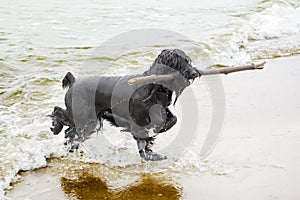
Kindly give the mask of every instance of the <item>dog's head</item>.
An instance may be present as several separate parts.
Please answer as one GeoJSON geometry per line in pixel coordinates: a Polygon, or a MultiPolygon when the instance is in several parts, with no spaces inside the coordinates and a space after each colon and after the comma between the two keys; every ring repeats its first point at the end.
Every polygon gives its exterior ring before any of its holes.
{"type": "Polygon", "coordinates": [[[177,98],[184,89],[192,83],[194,79],[201,76],[200,71],[191,65],[191,61],[190,57],[185,54],[182,50],[176,49],[164,49],[158,56],[148,71],[143,74],[150,75],[157,75],[172,74],[175,78],[172,80],[163,82],[163,85],[169,89],[176,92],[177,98]]]}
{"type": "Polygon", "coordinates": [[[196,68],[191,65],[191,61],[190,57],[185,54],[182,50],[176,49],[164,49],[158,56],[155,60],[150,69],[147,73],[151,75],[154,74],[160,74],[158,75],[167,74],[173,74],[177,72],[184,80],[189,85],[196,77],[200,77],[200,73],[199,72],[196,68]]]}

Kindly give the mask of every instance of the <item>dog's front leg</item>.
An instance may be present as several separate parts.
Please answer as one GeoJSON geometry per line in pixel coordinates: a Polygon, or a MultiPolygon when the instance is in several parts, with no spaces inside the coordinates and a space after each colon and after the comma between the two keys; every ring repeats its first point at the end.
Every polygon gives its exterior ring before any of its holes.
{"type": "Polygon", "coordinates": [[[152,151],[149,147],[153,140],[152,138],[134,138],[136,139],[139,152],[140,156],[145,160],[156,161],[164,160],[168,158],[167,157],[154,152],[152,152],[152,151]]]}

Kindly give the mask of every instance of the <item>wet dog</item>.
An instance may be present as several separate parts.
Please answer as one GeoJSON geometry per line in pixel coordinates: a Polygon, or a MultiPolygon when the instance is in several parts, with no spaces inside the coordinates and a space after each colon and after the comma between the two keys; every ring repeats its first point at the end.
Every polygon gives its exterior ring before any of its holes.
{"type": "Polygon", "coordinates": [[[62,82],[63,88],[68,88],[65,98],[66,110],[56,106],[51,115],[53,128],[52,126],[51,131],[55,134],[59,134],[64,126],[69,126],[65,131],[65,137],[71,145],[71,150],[77,147],[76,143],[85,140],[91,136],[95,131],[103,126],[102,121],[107,120],[114,126],[123,128],[123,131],[130,132],[137,143],[139,153],[142,158],[146,160],[161,160],[166,159],[166,157],[152,151],[151,148],[156,135],[166,131],[176,124],[177,119],[168,108],[172,103],[173,94],[175,94],[174,105],[184,89],[190,85],[194,79],[201,76],[201,72],[191,65],[191,59],[182,51],[178,49],[166,49],[161,52],[155,60],[150,69],[141,74],[124,76],[96,76],[78,79],[78,80],[68,71],[62,82]],[[159,81],[133,85],[128,85],[128,80],[133,78],[154,75],[163,75],[166,74],[172,74],[174,78],[170,80],[159,81]],[[150,136],[150,132],[155,134],[150,136]]]}

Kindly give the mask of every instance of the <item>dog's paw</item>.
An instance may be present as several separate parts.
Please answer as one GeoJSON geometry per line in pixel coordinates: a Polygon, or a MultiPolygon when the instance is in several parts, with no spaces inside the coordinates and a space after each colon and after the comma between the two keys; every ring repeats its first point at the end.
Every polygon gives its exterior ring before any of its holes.
{"type": "Polygon", "coordinates": [[[72,153],[76,150],[80,149],[79,148],[79,143],[75,143],[77,144],[71,144],[70,149],[69,147],[69,152],[72,153]]]}
{"type": "Polygon", "coordinates": [[[146,151],[142,151],[141,153],[140,151],[140,155],[144,160],[149,161],[159,161],[167,159],[167,156],[161,155],[157,153],[150,151],[144,152],[146,151]]]}

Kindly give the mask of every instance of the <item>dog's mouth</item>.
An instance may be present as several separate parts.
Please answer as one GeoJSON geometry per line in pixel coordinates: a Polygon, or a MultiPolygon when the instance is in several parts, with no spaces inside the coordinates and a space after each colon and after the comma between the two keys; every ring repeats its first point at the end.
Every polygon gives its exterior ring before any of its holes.
{"type": "Polygon", "coordinates": [[[185,81],[189,84],[187,85],[191,85],[198,76],[192,75],[188,76],[186,76],[185,79],[185,81]]]}
{"type": "Polygon", "coordinates": [[[184,85],[188,86],[192,84],[193,83],[195,78],[184,78],[184,85]]]}
{"type": "Polygon", "coordinates": [[[191,78],[193,79],[188,79],[189,85],[190,85],[194,82],[195,78],[191,78]]]}
{"type": "Polygon", "coordinates": [[[189,79],[185,78],[184,83],[186,83],[184,84],[188,86],[192,84],[193,80],[191,79],[189,79]]]}
{"type": "Polygon", "coordinates": [[[185,75],[186,83],[187,81],[190,86],[193,82],[194,82],[195,78],[200,77],[200,73],[196,70],[198,69],[193,69],[193,71],[192,69],[190,73],[189,71],[189,73],[185,75]]]}

